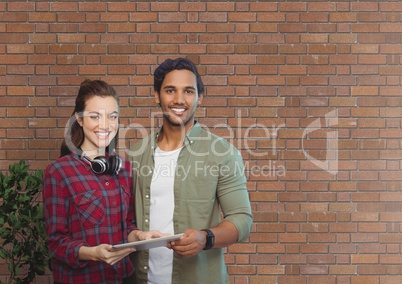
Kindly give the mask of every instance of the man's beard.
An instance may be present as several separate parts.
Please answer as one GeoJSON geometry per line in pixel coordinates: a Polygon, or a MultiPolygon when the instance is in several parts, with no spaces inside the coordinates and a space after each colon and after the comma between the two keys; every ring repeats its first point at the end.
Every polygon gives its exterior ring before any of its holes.
{"type": "Polygon", "coordinates": [[[171,118],[174,117],[174,116],[168,113],[164,113],[164,116],[167,122],[172,126],[183,127],[190,121],[191,117],[186,117],[186,120],[183,120],[179,118],[171,118]]]}

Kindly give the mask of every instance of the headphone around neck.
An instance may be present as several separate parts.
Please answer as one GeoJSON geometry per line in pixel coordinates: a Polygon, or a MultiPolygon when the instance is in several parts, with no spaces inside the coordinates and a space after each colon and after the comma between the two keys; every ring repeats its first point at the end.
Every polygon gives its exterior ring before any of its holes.
{"type": "Polygon", "coordinates": [[[111,155],[108,159],[104,156],[99,156],[92,159],[88,158],[83,152],[80,157],[83,161],[87,162],[91,167],[92,171],[97,174],[105,174],[109,175],[116,174],[118,175],[120,170],[121,170],[123,162],[121,158],[115,155],[111,155]]]}

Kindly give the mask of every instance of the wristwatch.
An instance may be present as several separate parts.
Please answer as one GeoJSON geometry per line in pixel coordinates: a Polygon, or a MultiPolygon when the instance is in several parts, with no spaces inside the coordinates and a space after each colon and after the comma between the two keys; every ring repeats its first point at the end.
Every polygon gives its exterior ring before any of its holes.
{"type": "Polygon", "coordinates": [[[211,249],[214,245],[214,239],[215,237],[212,231],[208,229],[203,229],[200,231],[205,231],[207,233],[206,238],[206,245],[204,249],[202,250],[207,250],[211,249]]]}

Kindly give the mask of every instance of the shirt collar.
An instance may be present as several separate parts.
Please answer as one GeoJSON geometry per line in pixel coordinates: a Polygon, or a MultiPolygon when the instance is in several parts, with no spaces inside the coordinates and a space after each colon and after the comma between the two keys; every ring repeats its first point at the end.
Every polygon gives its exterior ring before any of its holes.
{"type": "MultiPolygon", "coordinates": [[[[86,156],[87,158],[87,160],[82,156],[86,154],[83,151],[79,150],[80,151],[71,152],[70,155],[75,159],[84,165],[87,170],[89,170],[91,169],[91,165],[89,161],[91,161],[91,159],[90,158],[86,156]]],[[[108,153],[105,153],[105,156],[108,160],[110,156],[108,153]]]]}
{"type": "MultiPolygon", "coordinates": [[[[196,121],[195,121],[193,126],[183,139],[184,145],[185,146],[191,145],[191,144],[195,142],[195,141],[199,135],[199,134],[202,129],[200,124],[196,121]]],[[[157,145],[158,138],[163,129],[163,126],[155,133],[154,140],[155,145],[157,145]]]]}

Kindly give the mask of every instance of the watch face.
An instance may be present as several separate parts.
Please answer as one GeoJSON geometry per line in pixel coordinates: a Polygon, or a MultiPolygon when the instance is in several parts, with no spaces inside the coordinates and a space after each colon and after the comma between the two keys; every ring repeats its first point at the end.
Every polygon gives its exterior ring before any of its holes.
{"type": "Polygon", "coordinates": [[[213,247],[214,243],[214,235],[212,231],[208,229],[204,229],[201,231],[203,231],[207,232],[206,241],[206,245],[204,249],[205,250],[211,249],[213,247]]]}

